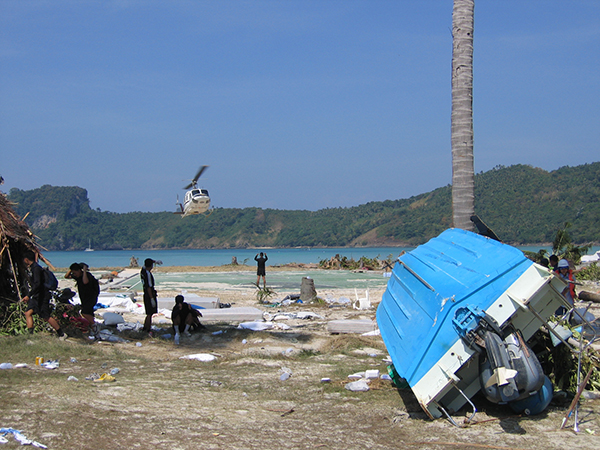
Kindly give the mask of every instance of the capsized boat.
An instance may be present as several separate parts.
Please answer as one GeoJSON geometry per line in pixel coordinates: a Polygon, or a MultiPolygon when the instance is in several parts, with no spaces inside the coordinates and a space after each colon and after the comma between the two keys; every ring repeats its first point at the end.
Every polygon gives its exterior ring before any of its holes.
{"type": "Polygon", "coordinates": [[[535,356],[526,343],[531,337],[562,304],[568,306],[560,293],[567,285],[546,268],[532,262],[518,249],[465,230],[450,229],[399,258],[377,310],[377,322],[396,371],[408,383],[424,411],[432,418],[445,416],[454,423],[450,416],[468,402],[477,411],[470,399],[481,389],[487,398],[497,403],[507,403],[521,401],[547,388],[547,380],[535,356]]]}

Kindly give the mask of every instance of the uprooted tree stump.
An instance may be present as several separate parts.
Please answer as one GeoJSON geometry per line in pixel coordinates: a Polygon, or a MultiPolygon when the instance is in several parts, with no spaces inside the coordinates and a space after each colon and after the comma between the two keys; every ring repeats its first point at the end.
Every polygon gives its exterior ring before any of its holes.
{"type": "Polygon", "coordinates": [[[314,284],[314,280],[308,277],[302,277],[300,299],[304,302],[309,302],[313,300],[317,297],[317,293],[314,284]]]}

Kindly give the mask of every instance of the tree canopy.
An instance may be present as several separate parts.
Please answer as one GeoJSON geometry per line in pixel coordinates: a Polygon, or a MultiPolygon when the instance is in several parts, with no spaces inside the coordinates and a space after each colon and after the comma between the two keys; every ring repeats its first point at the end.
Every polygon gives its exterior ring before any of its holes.
{"type": "MultiPolygon", "coordinates": [[[[275,247],[412,246],[421,244],[452,226],[451,187],[447,186],[406,199],[371,202],[354,207],[321,209],[317,211],[264,209],[254,207],[242,208],[216,208],[209,216],[191,216],[183,218],[169,212],[149,213],[136,212],[116,213],[90,209],[86,190],[79,187],[54,187],[45,185],[37,189],[26,191],[11,188],[8,198],[15,204],[14,209],[27,223],[40,239],[40,244],[50,250],[80,250],[86,248],[90,239],[95,249],[152,248],[218,248],[275,247]]],[[[549,172],[526,165],[502,166],[475,175],[475,212],[504,242],[523,245],[552,242],[557,231],[566,223],[570,223],[569,233],[573,243],[600,243],[600,162],[573,167],[565,167],[549,172]]]]}

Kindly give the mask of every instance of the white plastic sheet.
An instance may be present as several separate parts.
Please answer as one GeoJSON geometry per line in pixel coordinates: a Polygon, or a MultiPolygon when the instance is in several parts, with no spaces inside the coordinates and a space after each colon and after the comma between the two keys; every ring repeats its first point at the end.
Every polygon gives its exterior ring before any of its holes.
{"type": "Polygon", "coordinates": [[[213,355],[204,353],[200,353],[198,354],[194,354],[190,355],[182,356],[178,359],[198,360],[196,361],[206,362],[210,362],[216,360],[216,357],[213,355]]]}

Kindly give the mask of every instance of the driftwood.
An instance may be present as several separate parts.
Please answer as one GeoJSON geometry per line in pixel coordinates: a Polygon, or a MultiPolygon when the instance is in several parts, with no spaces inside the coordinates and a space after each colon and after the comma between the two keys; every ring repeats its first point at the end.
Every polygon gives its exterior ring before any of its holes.
{"type": "Polygon", "coordinates": [[[600,293],[595,293],[584,291],[582,291],[578,293],[578,298],[583,301],[592,301],[590,302],[600,303],[600,293]]]}

